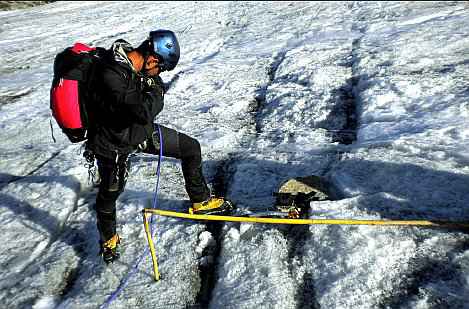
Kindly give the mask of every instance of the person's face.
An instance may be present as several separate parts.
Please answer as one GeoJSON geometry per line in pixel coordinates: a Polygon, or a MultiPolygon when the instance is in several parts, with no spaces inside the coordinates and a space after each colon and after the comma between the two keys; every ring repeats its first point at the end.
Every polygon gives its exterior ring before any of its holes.
{"type": "Polygon", "coordinates": [[[156,76],[160,73],[160,69],[158,65],[159,63],[158,59],[156,56],[152,55],[150,55],[147,60],[146,64],[145,65],[145,69],[146,73],[150,76],[156,76]]]}

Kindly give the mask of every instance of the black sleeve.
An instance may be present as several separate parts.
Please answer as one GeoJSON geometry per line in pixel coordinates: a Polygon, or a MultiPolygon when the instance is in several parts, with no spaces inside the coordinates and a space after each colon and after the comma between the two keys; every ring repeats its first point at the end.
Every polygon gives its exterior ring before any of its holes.
{"type": "Polygon", "coordinates": [[[162,110],[164,106],[164,102],[163,95],[157,91],[153,91],[144,93],[143,94],[144,97],[149,97],[145,100],[153,103],[148,103],[150,107],[150,111],[152,122],[155,116],[159,114],[162,110]]]}
{"type": "Polygon", "coordinates": [[[149,92],[143,92],[138,85],[136,80],[126,80],[131,77],[126,73],[124,74],[111,69],[108,69],[103,72],[103,80],[106,90],[108,106],[111,112],[120,114],[130,120],[143,125],[153,122],[154,117],[163,109],[163,95],[155,91],[149,92]]]}

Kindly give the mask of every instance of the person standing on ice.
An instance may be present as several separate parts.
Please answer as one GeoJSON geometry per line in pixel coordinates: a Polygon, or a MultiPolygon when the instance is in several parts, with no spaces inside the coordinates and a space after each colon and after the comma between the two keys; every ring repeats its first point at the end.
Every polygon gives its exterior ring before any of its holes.
{"type": "Polygon", "coordinates": [[[93,114],[95,126],[88,135],[87,148],[96,158],[101,179],[95,205],[101,252],[104,262],[109,263],[119,258],[119,250],[120,238],[116,230],[116,200],[124,190],[129,172],[129,154],[139,152],[159,155],[161,142],[158,127],[161,131],[163,143],[163,156],[180,159],[187,192],[192,203],[189,212],[196,214],[210,214],[226,212],[232,208],[231,203],[223,198],[212,196],[202,173],[202,160],[200,144],[197,140],[175,130],[153,123],[155,116],[163,110],[164,88],[162,80],[159,76],[160,72],[173,70],[179,61],[180,53],[179,44],[175,34],[168,30],[157,30],[151,32],[146,40],[135,49],[127,42],[121,39],[116,41],[101,62],[101,67],[97,71],[96,85],[98,101],[93,114]]]}

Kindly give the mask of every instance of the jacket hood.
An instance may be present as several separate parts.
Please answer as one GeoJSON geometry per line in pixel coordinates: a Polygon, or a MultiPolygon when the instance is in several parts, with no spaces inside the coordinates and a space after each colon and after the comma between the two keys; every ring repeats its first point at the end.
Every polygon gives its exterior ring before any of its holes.
{"type": "Polygon", "coordinates": [[[122,39],[119,39],[112,44],[111,49],[113,57],[116,62],[128,65],[134,72],[135,70],[130,60],[127,55],[127,53],[133,50],[135,50],[134,49],[131,44],[130,44],[126,41],[122,39]]]}

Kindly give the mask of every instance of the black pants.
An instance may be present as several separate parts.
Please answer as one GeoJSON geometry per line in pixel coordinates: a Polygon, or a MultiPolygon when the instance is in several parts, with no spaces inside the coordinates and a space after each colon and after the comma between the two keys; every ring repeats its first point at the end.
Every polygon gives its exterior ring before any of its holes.
{"type": "MultiPolygon", "coordinates": [[[[122,156],[113,160],[99,156],[95,156],[97,157],[98,168],[101,179],[99,190],[96,200],[97,224],[102,242],[111,238],[116,232],[116,200],[124,189],[128,176],[130,165],[128,160],[128,156],[122,156]]],[[[185,182],[185,186],[191,202],[200,202],[209,198],[210,192],[203,175],[202,170],[202,161],[200,145],[197,140],[177,131],[167,128],[163,126],[159,126],[161,130],[163,150],[163,156],[175,158],[181,160],[183,174],[185,182]]],[[[158,128],[155,128],[152,139],[147,140],[140,149],[141,152],[158,155],[160,154],[160,145],[161,143],[158,128]]]]}

